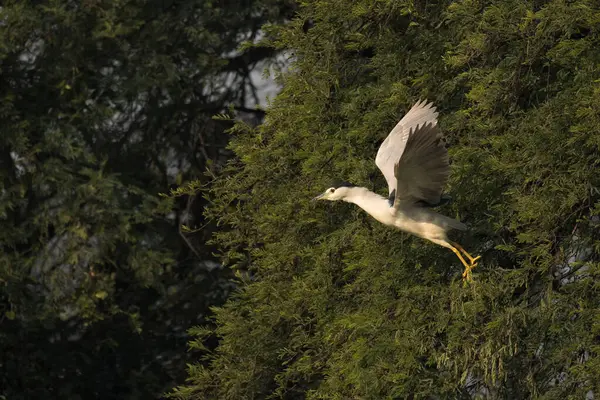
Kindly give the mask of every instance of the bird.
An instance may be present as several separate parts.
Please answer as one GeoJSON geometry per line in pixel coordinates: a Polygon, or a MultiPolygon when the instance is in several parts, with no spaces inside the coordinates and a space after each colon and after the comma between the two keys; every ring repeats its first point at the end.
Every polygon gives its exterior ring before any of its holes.
{"type": "Polygon", "coordinates": [[[450,197],[442,193],[449,176],[450,170],[448,153],[437,121],[438,113],[432,103],[418,100],[391,131],[381,145],[376,156],[375,163],[382,173],[388,185],[388,197],[386,198],[366,188],[344,183],[329,188],[313,200],[343,201],[356,204],[378,221],[386,225],[391,226],[449,249],[457,256],[465,268],[462,276],[464,281],[472,282],[472,270],[481,256],[473,257],[459,244],[448,239],[447,233],[452,230],[464,231],[468,228],[464,223],[432,210],[449,201],[450,197]]]}

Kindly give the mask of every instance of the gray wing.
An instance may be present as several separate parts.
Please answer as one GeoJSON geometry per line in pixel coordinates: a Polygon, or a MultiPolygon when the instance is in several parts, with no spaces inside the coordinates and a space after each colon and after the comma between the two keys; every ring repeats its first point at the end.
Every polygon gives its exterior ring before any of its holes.
{"type": "Polygon", "coordinates": [[[388,184],[390,194],[397,189],[397,183],[395,175],[395,166],[402,155],[405,149],[411,130],[427,123],[437,125],[437,118],[438,114],[431,103],[427,104],[426,101],[419,101],[412,107],[393,129],[381,145],[379,149],[375,160],[376,164],[383,174],[388,184]]]}
{"type": "Polygon", "coordinates": [[[442,191],[447,181],[449,174],[449,163],[448,154],[441,137],[441,133],[438,126],[429,123],[410,130],[404,151],[400,159],[395,165],[395,177],[397,181],[397,190],[394,202],[395,208],[402,202],[409,202],[413,203],[422,200],[430,204],[436,204],[440,202],[442,191]]]}

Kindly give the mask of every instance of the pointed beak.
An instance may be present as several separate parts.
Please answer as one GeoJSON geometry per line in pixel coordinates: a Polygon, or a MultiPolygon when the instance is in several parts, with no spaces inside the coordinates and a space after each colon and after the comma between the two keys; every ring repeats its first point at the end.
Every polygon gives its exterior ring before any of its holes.
{"type": "Polygon", "coordinates": [[[315,197],[311,200],[312,202],[322,199],[325,195],[327,193],[323,193],[315,197]]]}

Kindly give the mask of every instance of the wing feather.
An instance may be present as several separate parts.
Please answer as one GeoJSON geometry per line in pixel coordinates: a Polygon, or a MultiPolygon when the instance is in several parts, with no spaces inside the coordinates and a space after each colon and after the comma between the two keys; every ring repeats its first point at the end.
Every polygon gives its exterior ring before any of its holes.
{"type": "Polygon", "coordinates": [[[436,204],[440,202],[442,192],[449,175],[449,160],[447,151],[441,137],[441,132],[436,125],[428,123],[409,130],[408,138],[403,152],[399,160],[395,165],[394,172],[397,183],[397,188],[394,205],[396,207],[403,201],[416,202],[421,200],[431,204],[436,204]]]}
{"type": "Polygon", "coordinates": [[[388,135],[380,147],[377,154],[375,162],[387,181],[390,195],[395,189],[397,195],[397,180],[395,170],[395,166],[398,161],[405,151],[408,140],[412,130],[417,128],[422,125],[428,124],[437,125],[437,118],[438,114],[432,104],[425,101],[418,101],[406,114],[398,123],[388,135]]]}

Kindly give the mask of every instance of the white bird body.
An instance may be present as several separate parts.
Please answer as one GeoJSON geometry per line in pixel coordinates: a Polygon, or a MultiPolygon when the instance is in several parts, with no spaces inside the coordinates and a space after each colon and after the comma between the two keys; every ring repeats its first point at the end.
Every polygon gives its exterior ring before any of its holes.
{"type": "Polygon", "coordinates": [[[388,135],[380,147],[375,162],[388,183],[389,199],[381,196],[363,187],[348,186],[332,187],[314,199],[330,200],[334,201],[339,200],[354,203],[383,224],[402,230],[452,250],[466,267],[462,278],[470,279],[470,272],[479,257],[474,258],[457,243],[449,241],[446,234],[451,229],[464,230],[468,227],[461,222],[433,211],[430,207],[440,204],[443,189],[447,181],[450,170],[447,150],[442,142],[435,107],[425,102],[417,102],[398,123],[388,135]],[[462,256],[461,252],[471,261],[468,265],[462,256]]]}
{"type": "Polygon", "coordinates": [[[344,196],[341,200],[355,204],[369,214],[378,221],[386,225],[391,226],[428,240],[434,239],[441,240],[446,239],[446,231],[450,229],[466,229],[465,225],[453,219],[449,218],[430,209],[418,208],[402,205],[398,208],[390,207],[388,199],[363,187],[346,187],[336,189],[343,192],[344,196]]]}

